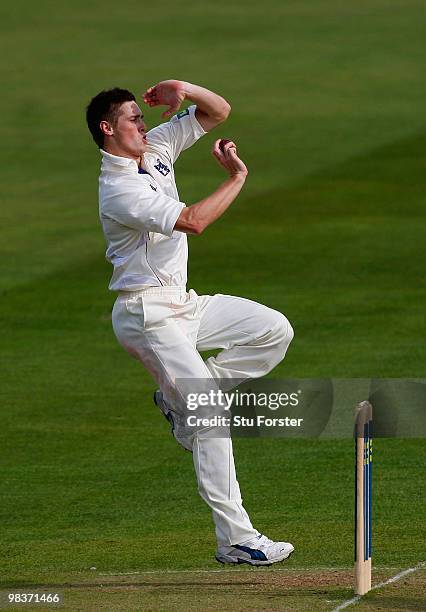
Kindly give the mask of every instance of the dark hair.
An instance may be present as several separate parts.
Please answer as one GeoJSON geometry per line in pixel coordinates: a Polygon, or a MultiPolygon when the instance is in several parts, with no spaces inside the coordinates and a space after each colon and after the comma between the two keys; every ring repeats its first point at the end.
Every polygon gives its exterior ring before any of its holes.
{"type": "Polygon", "coordinates": [[[118,118],[120,106],[125,102],[130,101],[136,101],[134,94],[126,89],[116,88],[108,90],[104,90],[97,94],[90,102],[86,110],[86,119],[88,127],[96,144],[101,148],[104,144],[104,135],[100,127],[100,122],[104,120],[114,124],[118,118]]]}

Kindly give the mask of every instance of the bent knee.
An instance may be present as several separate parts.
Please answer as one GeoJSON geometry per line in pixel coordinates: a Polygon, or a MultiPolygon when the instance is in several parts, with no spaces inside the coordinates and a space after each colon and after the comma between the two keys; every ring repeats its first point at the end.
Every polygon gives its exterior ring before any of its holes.
{"type": "Polygon", "coordinates": [[[271,366],[274,367],[284,359],[290,344],[294,336],[294,331],[290,323],[286,317],[280,313],[279,321],[274,330],[274,345],[271,356],[271,366]]]}
{"type": "Polygon", "coordinates": [[[274,332],[277,338],[278,342],[286,344],[287,348],[289,344],[290,344],[294,337],[294,331],[288,319],[281,313],[277,313],[277,320],[275,325],[274,332]]]}
{"type": "Polygon", "coordinates": [[[288,344],[290,344],[294,337],[294,330],[288,319],[286,319],[287,325],[286,337],[287,337],[288,344]]]}

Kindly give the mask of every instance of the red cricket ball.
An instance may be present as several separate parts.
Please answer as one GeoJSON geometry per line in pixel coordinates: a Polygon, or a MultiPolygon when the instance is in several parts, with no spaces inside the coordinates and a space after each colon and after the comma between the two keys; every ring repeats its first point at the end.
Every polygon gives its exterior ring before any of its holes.
{"type": "Polygon", "coordinates": [[[220,144],[219,142],[219,147],[223,154],[224,151],[224,145],[231,141],[228,139],[221,139],[220,144]]]}

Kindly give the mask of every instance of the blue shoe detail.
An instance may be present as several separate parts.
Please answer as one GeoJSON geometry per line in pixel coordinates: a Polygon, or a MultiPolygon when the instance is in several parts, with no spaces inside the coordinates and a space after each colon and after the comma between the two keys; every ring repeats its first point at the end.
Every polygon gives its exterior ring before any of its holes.
{"type": "Polygon", "coordinates": [[[174,435],[175,425],[173,417],[171,413],[172,412],[168,412],[165,416],[171,426],[171,434],[174,435]]]}
{"type": "Polygon", "coordinates": [[[157,393],[162,393],[158,390],[156,390],[153,395],[153,400],[156,406],[160,408],[160,410],[164,416],[171,426],[171,434],[174,435],[175,425],[171,412],[164,412],[160,406],[160,405],[159,401],[157,397],[157,393]]]}
{"type": "Polygon", "coordinates": [[[266,556],[262,551],[244,546],[238,545],[234,545],[234,549],[235,548],[242,551],[247,553],[250,555],[251,559],[261,561],[268,561],[268,560],[266,556]]]}

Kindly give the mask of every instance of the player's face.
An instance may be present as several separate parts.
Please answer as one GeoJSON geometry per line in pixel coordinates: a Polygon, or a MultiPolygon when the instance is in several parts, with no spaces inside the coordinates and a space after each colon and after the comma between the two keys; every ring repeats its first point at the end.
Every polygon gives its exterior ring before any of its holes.
{"type": "Polygon", "coordinates": [[[133,100],[122,104],[118,118],[114,127],[114,136],[115,144],[122,153],[122,155],[136,159],[140,157],[147,149],[146,130],[146,126],[143,119],[143,115],[140,108],[133,100]]]}

